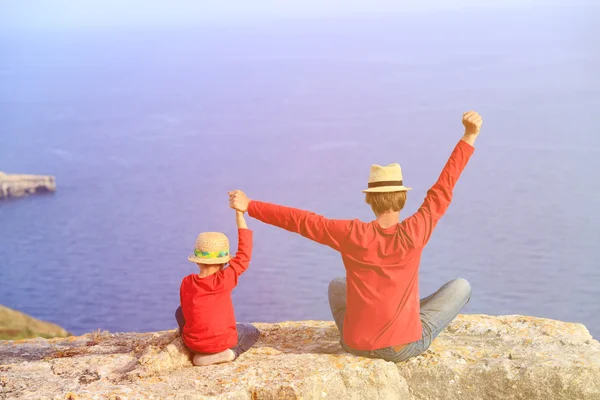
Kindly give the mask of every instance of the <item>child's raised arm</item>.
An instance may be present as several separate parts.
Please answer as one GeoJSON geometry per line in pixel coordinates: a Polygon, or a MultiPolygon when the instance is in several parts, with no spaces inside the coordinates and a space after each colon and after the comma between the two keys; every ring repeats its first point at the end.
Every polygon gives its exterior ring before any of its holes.
{"type": "Polygon", "coordinates": [[[244,217],[244,213],[236,210],[236,222],[238,229],[248,229],[246,221],[244,217]]]}
{"type": "Polygon", "coordinates": [[[225,275],[233,288],[237,285],[238,277],[248,269],[251,258],[252,250],[252,231],[248,229],[243,212],[236,211],[236,222],[238,230],[238,249],[234,257],[229,261],[229,267],[225,268],[224,271],[225,275]]]}

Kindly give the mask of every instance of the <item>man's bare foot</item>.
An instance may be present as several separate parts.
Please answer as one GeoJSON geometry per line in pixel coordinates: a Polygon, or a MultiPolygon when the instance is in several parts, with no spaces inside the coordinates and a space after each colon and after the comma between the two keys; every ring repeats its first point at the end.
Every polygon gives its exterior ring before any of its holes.
{"type": "Polygon", "coordinates": [[[215,364],[230,362],[235,359],[235,354],[230,348],[222,352],[213,354],[194,354],[193,361],[194,365],[199,366],[205,366],[215,364]]]}

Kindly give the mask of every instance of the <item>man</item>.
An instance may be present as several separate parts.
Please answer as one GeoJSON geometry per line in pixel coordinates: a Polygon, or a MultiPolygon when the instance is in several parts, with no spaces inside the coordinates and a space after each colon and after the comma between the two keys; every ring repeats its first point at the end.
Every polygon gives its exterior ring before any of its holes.
{"type": "Polygon", "coordinates": [[[342,337],[340,343],[345,350],[361,356],[381,358],[389,361],[400,362],[424,352],[435,338],[457,315],[470,298],[471,290],[469,283],[463,279],[455,279],[445,284],[433,294],[419,301],[418,282],[418,269],[422,252],[436,225],[449,206],[455,185],[472,154],[483,120],[476,112],[471,111],[463,114],[464,134],[456,146],[437,181],[429,191],[422,205],[415,214],[399,222],[400,213],[405,204],[408,187],[404,186],[399,164],[385,166],[372,165],[365,199],[375,214],[375,220],[369,223],[358,220],[331,220],[307,211],[251,200],[241,191],[230,192],[230,206],[266,223],[294,232],[339,251],[346,270],[346,278],[336,278],[329,284],[329,302],[334,319],[342,337]]]}

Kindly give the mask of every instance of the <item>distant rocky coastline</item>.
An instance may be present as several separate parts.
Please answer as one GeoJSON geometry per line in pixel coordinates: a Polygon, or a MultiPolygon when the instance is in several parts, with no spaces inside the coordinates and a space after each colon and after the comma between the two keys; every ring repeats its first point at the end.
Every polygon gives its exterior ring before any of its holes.
{"type": "Polygon", "coordinates": [[[65,329],[53,323],[42,321],[10,308],[0,305],[0,340],[12,340],[32,338],[63,338],[71,335],[65,329]]]}
{"type": "Polygon", "coordinates": [[[21,197],[31,194],[53,192],[56,190],[55,176],[35,175],[13,174],[7,174],[0,171],[0,199],[4,199],[12,197],[21,197]]]}

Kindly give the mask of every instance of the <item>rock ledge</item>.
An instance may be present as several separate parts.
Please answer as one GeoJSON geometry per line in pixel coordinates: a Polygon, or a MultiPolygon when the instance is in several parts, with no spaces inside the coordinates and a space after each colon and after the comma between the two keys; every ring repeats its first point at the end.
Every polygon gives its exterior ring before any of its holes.
{"type": "Polygon", "coordinates": [[[307,321],[255,325],[261,330],[261,337],[256,346],[233,363],[206,367],[194,367],[177,331],[145,333],[96,333],[63,339],[0,341],[0,398],[21,399],[237,399],[425,399],[429,400],[460,399],[579,399],[600,399],[600,343],[592,338],[584,325],[523,316],[460,315],[423,355],[399,364],[357,357],[343,352],[338,344],[339,336],[333,322],[307,321]]]}

